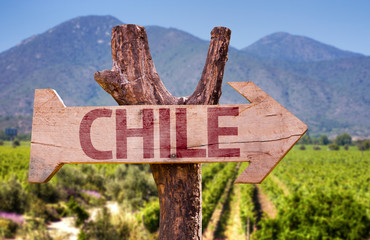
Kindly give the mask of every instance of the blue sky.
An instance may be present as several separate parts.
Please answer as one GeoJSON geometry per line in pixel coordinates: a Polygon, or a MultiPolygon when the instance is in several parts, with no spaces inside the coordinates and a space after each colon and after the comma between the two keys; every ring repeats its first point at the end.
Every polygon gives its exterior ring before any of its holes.
{"type": "Polygon", "coordinates": [[[269,34],[280,31],[306,36],[342,49],[361,53],[370,56],[370,1],[362,0],[345,1],[341,0],[298,0],[294,1],[270,0],[219,1],[219,0],[206,1],[196,0],[178,1],[174,0],[168,1],[152,1],[138,0],[126,1],[122,0],[118,1],[108,0],[101,1],[90,0],[0,0],[0,52],[5,51],[19,42],[35,34],[41,33],[54,26],[75,17],[89,15],[111,15],[126,23],[131,23],[144,26],[155,25],[166,27],[173,27],[185,31],[203,39],[209,40],[211,29],[216,26],[226,26],[232,30],[231,45],[239,49],[247,46],[261,38],[269,34]]]}

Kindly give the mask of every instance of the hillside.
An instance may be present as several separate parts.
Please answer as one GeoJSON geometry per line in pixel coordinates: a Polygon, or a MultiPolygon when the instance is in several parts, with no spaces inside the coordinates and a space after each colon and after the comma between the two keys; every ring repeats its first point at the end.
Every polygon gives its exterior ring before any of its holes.
{"type": "MultiPolygon", "coordinates": [[[[360,54],[343,51],[308,38],[281,33],[267,36],[241,51],[230,47],[224,77],[223,93],[220,103],[247,103],[240,95],[225,83],[229,81],[253,81],[290,111],[295,114],[309,125],[309,129],[313,134],[320,133],[334,134],[347,131],[351,134],[361,136],[370,136],[369,99],[368,93],[370,89],[370,58],[360,54]]],[[[34,88],[53,88],[59,93],[67,106],[106,105],[116,105],[113,99],[100,88],[93,78],[94,72],[111,68],[110,37],[112,27],[123,23],[112,16],[88,16],[74,19],[63,23],[41,34],[33,36],[14,47],[0,54],[0,113],[1,117],[18,115],[17,120],[12,122],[15,128],[20,121],[22,125],[22,131],[30,131],[29,116],[32,112],[34,88]],[[27,124],[20,120],[26,115],[27,124]]],[[[192,93],[201,75],[208,49],[208,42],[177,29],[154,26],[146,26],[150,48],[157,71],[168,90],[177,96],[186,96],[192,93]]],[[[6,117],[8,124],[12,118],[6,117]]],[[[0,122],[0,126],[4,126],[4,122],[0,122]]]]}
{"type": "Polygon", "coordinates": [[[292,35],[288,33],[281,32],[277,32],[264,37],[251,45],[242,50],[253,55],[261,57],[265,59],[270,59],[282,61],[299,62],[307,62],[331,60],[362,56],[361,54],[353,53],[348,51],[344,51],[334,47],[303,36],[292,35]]]}
{"type": "Polygon", "coordinates": [[[110,50],[110,36],[112,26],[123,24],[118,20],[111,17],[81,17],[61,24],[53,28],[42,34],[30,37],[11,49],[0,54],[0,96],[1,102],[0,111],[0,115],[28,114],[32,113],[33,95],[34,89],[39,88],[54,88],[62,97],[67,106],[105,104],[112,104],[113,102],[108,100],[103,91],[95,82],[93,76],[94,71],[101,69],[110,67],[111,63],[110,50]]]}

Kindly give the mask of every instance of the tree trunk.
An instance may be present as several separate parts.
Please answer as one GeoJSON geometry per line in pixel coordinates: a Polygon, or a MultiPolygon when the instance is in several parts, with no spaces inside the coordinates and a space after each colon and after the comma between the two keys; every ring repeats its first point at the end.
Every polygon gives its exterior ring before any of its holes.
{"type": "MultiPolygon", "coordinates": [[[[221,88],[225,64],[227,60],[227,55],[231,32],[228,28],[217,27],[212,30],[210,44],[206,61],[201,78],[193,94],[187,98],[176,98],[169,93],[158,76],[150,52],[146,33],[143,27],[136,25],[121,25],[113,28],[111,45],[112,49],[113,66],[111,71],[105,70],[94,74],[95,80],[121,105],[208,105],[217,104],[221,95],[221,88]]],[[[201,188],[201,164],[152,164],[151,168],[158,190],[160,205],[160,228],[159,239],[167,239],[171,240],[180,239],[202,239],[201,188]]]]}

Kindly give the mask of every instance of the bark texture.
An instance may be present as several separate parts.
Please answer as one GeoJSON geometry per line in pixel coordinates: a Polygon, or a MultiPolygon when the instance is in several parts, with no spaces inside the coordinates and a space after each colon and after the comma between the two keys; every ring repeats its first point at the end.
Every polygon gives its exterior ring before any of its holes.
{"type": "MultiPolygon", "coordinates": [[[[175,97],[168,92],[157,74],[150,52],[147,36],[144,27],[136,25],[121,25],[113,28],[111,41],[113,65],[112,70],[105,70],[94,74],[95,79],[105,91],[112,95],[119,105],[208,105],[217,104],[221,95],[221,89],[231,32],[227,27],[216,27],[212,30],[210,44],[206,61],[201,78],[193,94],[187,98],[175,97]]],[[[158,189],[160,205],[160,230],[159,239],[165,240],[185,239],[202,239],[202,221],[201,208],[202,202],[201,191],[201,164],[152,164],[151,169],[158,189]]]]}

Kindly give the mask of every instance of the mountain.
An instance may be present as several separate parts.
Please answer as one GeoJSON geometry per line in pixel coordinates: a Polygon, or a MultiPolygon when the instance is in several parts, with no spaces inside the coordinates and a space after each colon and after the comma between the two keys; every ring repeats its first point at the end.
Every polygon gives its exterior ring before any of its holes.
{"type": "Polygon", "coordinates": [[[261,57],[265,59],[269,59],[294,62],[308,62],[317,61],[334,60],[343,58],[358,57],[363,55],[341,50],[334,47],[303,36],[297,36],[282,32],[277,32],[261,39],[242,50],[253,55],[261,57]]]}
{"type": "MultiPolygon", "coordinates": [[[[268,36],[256,42],[246,49],[240,50],[230,47],[224,77],[223,92],[220,103],[248,103],[243,97],[225,83],[229,81],[253,81],[281,104],[308,124],[311,133],[337,134],[346,131],[353,135],[370,136],[369,95],[370,85],[370,58],[359,54],[343,51],[308,38],[279,33],[268,36]]],[[[93,78],[94,72],[112,68],[110,45],[111,27],[124,23],[111,16],[89,16],[73,19],[61,24],[41,34],[31,37],[18,45],[0,54],[0,127],[12,126],[21,128],[22,131],[30,131],[34,88],[53,88],[58,92],[67,106],[91,106],[116,105],[111,96],[104,92],[93,78]]],[[[146,26],[151,53],[158,73],[168,90],[176,96],[188,96],[193,92],[201,75],[208,49],[208,42],[180,30],[155,26],[146,26]]]]}
{"type": "Polygon", "coordinates": [[[123,24],[118,20],[109,16],[102,17],[81,17],[61,24],[51,29],[44,33],[30,37],[11,49],[0,54],[0,96],[1,102],[0,111],[0,115],[28,114],[32,113],[34,89],[39,88],[53,88],[58,91],[67,105],[94,105],[99,103],[106,104],[114,104],[111,100],[105,96],[105,92],[95,83],[93,76],[94,71],[111,67],[110,42],[111,28],[116,25],[123,24]]]}

